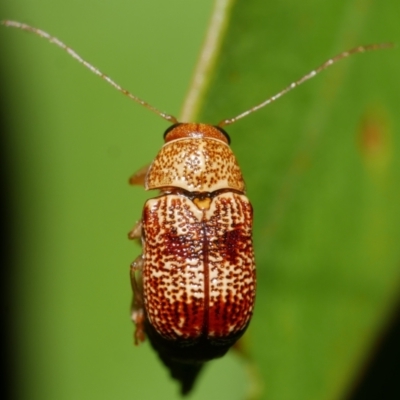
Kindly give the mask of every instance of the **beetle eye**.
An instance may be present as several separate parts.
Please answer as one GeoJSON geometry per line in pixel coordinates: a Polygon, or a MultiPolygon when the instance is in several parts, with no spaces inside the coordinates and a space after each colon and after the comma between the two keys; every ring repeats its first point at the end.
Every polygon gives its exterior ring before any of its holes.
{"type": "Polygon", "coordinates": [[[172,125],[164,132],[163,139],[165,140],[166,137],[169,132],[174,129],[178,126],[182,124],[183,123],[177,123],[172,125]]]}
{"type": "Polygon", "coordinates": [[[221,127],[217,126],[212,126],[222,133],[227,140],[228,144],[229,145],[230,145],[231,141],[229,134],[223,129],[221,127]]]}

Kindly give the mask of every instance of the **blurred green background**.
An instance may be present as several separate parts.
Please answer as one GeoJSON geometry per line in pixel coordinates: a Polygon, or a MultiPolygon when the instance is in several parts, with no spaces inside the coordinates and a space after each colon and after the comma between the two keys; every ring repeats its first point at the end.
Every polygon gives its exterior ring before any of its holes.
{"type": "MultiPolygon", "coordinates": [[[[357,56],[341,63],[269,107],[228,128],[255,208],[255,244],[259,282],[256,312],[244,344],[252,361],[244,364],[234,353],[209,364],[200,378],[192,398],[244,399],[252,395],[274,400],[343,399],[363,365],[376,338],[390,314],[399,289],[400,238],[399,149],[399,50],[395,49],[357,56]]],[[[130,288],[127,269],[140,250],[125,237],[139,216],[147,194],[126,184],[129,176],[152,159],[161,145],[166,122],[125,98],[58,49],[36,36],[12,29],[0,28],[6,85],[2,90],[12,128],[7,147],[13,180],[16,216],[14,232],[17,267],[13,276],[16,351],[18,359],[18,388],[22,399],[178,399],[178,389],[147,344],[136,349],[132,344],[132,325],[129,319],[130,288]]],[[[238,113],[273,94],[336,53],[359,44],[386,41],[400,42],[395,2],[328,0],[270,2],[237,0],[232,11],[232,22],[207,95],[201,120],[213,123],[238,113]]],[[[168,113],[178,115],[198,56],[213,4],[212,0],[130,1],[42,1],[12,0],[1,3],[1,19],[15,19],[41,28],[56,36],[127,89],[168,113]]]]}

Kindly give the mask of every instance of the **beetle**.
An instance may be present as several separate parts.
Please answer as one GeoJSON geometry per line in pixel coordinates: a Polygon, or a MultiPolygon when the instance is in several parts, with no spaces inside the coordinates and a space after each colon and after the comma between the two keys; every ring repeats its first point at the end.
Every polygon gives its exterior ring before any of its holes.
{"type": "MultiPolygon", "coordinates": [[[[224,355],[245,331],[252,315],[255,297],[255,267],[251,233],[252,229],[252,207],[244,192],[244,183],[239,166],[230,147],[227,134],[220,128],[204,124],[180,123],[171,126],[165,133],[165,143],[146,173],[145,190],[161,190],[160,195],[147,201],[144,207],[142,218],[129,234],[130,239],[141,239],[143,252],[131,266],[131,279],[134,295],[131,317],[136,325],[135,343],[142,341],[146,333],[162,360],[170,367],[173,374],[178,374],[179,368],[170,365],[171,361],[190,365],[195,368],[192,378],[179,376],[184,394],[189,390],[200,366],[205,362],[224,355]]],[[[137,175],[130,182],[136,183],[137,175]]]]}
{"type": "Polygon", "coordinates": [[[147,336],[163,362],[170,370],[173,377],[181,382],[181,391],[184,395],[190,391],[197,375],[205,362],[223,356],[244,333],[251,319],[255,301],[256,279],[252,237],[253,209],[245,194],[245,184],[237,161],[229,145],[231,140],[223,127],[229,125],[269,104],[336,62],[353,54],[387,47],[391,44],[375,44],[357,47],[345,52],[338,54],[270,98],[232,118],[223,120],[214,126],[202,123],[183,123],[173,116],[162,112],[121,87],[106,75],[83,59],[73,50],[56,38],[41,30],[16,21],[3,21],[3,25],[31,32],[50,41],[66,51],[74,58],[128,97],[173,124],[164,133],[165,143],[149,167],[143,168],[131,177],[130,183],[143,185],[146,190],[160,190],[159,195],[146,201],[141,218],[129,233],[129,239],[141,241],[142,252],[130,266],[130,278],[133,291],[131,317],[136,327],[134,335],[135,344],[142,342],[147,336]]]}

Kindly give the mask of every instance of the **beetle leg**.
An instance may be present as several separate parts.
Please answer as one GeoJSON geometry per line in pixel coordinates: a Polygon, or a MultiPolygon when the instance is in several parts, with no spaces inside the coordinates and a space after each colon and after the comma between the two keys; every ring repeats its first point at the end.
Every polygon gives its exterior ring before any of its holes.
{"type": "MultiPolygon", "coordinates": [[[[136,327],[134,334],[135,345],[137,345],[145,340],[144,325],[145,318],[143,296],[142,278],[143,258],[140,254],[131,265],[130,270],[131,285],[133,292],[133,296],[131,308],[131,318],[136,327]]],[[[132,240],[140,239],[142,235],[142,222],[138,221],[133,228],[128,234],[128,238],[132,240]]]]}
{"type": "Polygon", "coordinates": [[[136,185],[145,186],[145,180],[147,173],[148,169],[149,169],[151,164],[148,164],[140,169],[130,177],[129,182],[132,185],[136,185]]]}
{"type": "Polygon", "coordinates": [[[135,345],[137,345],[145,340],[144,326],[145,318],[143,297],[142,274],[143,262],[144,264],[142,254],[136,258],[136,260],[131,264],[130,271],[131,284],[133,292],[133,296],[131,308],[131,318],[134,323],[136,327],[134,334],[135,345]]]}
{"type": "Polygon", "coordinates": [[[128,238],[131,240],[133,240],[141,238],[142,234],[142,222],[138,220],[130,232],[128,234],[128,238]]]}

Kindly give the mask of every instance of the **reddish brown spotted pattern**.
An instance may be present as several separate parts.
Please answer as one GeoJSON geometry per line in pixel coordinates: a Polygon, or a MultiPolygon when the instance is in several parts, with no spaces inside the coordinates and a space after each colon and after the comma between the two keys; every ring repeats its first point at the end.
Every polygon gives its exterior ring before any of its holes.
{"type": "Polygon", "coordinates": [[[201,336],[212,338],[222,338],[239,332],[246,327],[252,314],[255,292],[255,270],[251,236],[252,220],[252,208],[245,195],[228,192],[214,194],[208,209],[199,209],[191,199],[178,194],[168,194],[148,201],[145,206],[142,223],[144,252],[143,279],[145,307],[150,322],[159,334],[167,339],[195,339],[201,336]]]}

